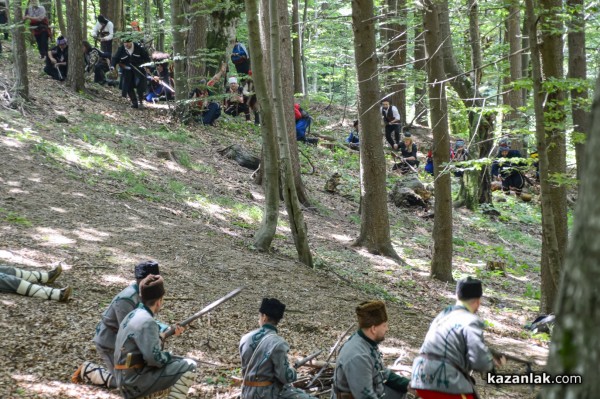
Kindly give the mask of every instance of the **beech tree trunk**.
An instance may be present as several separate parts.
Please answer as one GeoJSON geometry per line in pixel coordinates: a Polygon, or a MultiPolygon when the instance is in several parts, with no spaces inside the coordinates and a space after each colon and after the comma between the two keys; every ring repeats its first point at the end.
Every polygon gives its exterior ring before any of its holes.
{"type": "Polygon", "coordinates": [[[263,153],[261,166],[265,198],[262,222],[254,237],[254,244],[258,250],[267,252],[270,248],[277,228],[280,199],[279,194],[279,170],[278,165],[279,159],[276,132],[273,119],[273,106],[267,82],[270,77],[265,74],[271,69],[264,68],[264,64],[269,61],[264,56],[260,38],[261,34],[260,29],[258,0],[247,0],[246,5],[246,10],[249,38],[249,49],[252,54],[253,77],[257,95],[261,110],[261,131],[263,146],[263,153]]]}
{"type": "Polygon", "coordinates": [[[88,12],[88,2],[87,0],[83,0],[82,17],[82,36],[86,41],[87,39],[87,32],[88,12]]]}
{"type": "MultiPolygon", "coordinates": [[[[541,267],[542,281],[542,292],[541,311],[548,313],[553,311],[568,238],[567,215],[567,199],[566,186],[560,183],[550,182],[551,186],[549,193],[552,210],[554,229],[558,247],[557,260],[553,259],[554,248],[550,249],[548,240],[542,240],[542,263],[541,267]]],[[[563,65],[563,42],[562,33],[564,29],[561,17],[563,10],[561,0],[541,0],[540,28],[542,39],[540,49],[544,82],[548,85],[553,79],[560,80],[564,78],[563,65]]],[[[564,176],[566,172],[566,116],[564,108],[566,93],[561,87],[552,85],[546,92],[544,112],[545,134],[547,138],[548,168],[549,177],[559,174],[564,176]]],[[[543,223],[542,235],[545,235],[543,223]]],[[[550,230],[546,234],[553,234],[550,230]]]]}
{"type": "Polygon", "coordinates": [[[59,24],[60,31],[63,36],[67,36],[67,28],[65,22],[63,11],[62,0],[56,0],[55,3],[56,12],[59,24]]]}
{"type": "Polygon", "coordinates": [[[386,63],[388,68],[385,74],[385,86],[387,91],[384,95],[392,94],[389,98],[392,104],[396,104],[402,121],[406,124],[406,80],[404,74],[406,61],[407,47],[407,27],[405,22],[400,23],[399,21],[406,21],[406,0],[387,0],[387,10],[386,21],[384,27],[387,44],[386,63]]]}
{"type": "Polygon", "coordinates": [[[538,152],[541,194],[542,224],[542,263],[541,267],[542,285],[542,305],[539,310],[544,313],[552,313],[562,261],[559,245],[553,205],[553,192],[557,187],[552,187],[549,177],[549,163],[551,158],[548,154],[549,141],[546,137],[547,132],[545,127],[546,119],[544,112],[544,102],[546,95],[542,88],[543,76],[542,78],[541,52],[537,39],[537,19],[534,13],[534,0],[526,0],[527,19],[530,23],[529,30],[531,55],[536,129],[536,135],[538,152]]]}
{"type": "MultiPolygon", "coordinates": [[[[191,0],[189,12],[192,15],[190,21],[190,29],[187,38],[187,83],[189,91],[197,86],[198,83],[206,73],[202,55],[202,50],[206,48],[206,33],[208,28],[207,17],[198,13],[202,10],[203,2],[200,0],[191,0]]],[[[219,68],[221,62],[217,62],[215,67],[219,68]]],[[[224,59],[218,60],[223,61],[224,59]]]]}
{"type": "Polygon", "coordinates": [[[438,5],[435,0],[424,0],[424,18],[423,16],[426,49],[428,57],[428,80],[431,118],[433,129],[433,154],[435,179],[434,184],[434,197],[435,195],[433,238],[434,244],[431,268],[431,276],[436,279],[448,282],[453,282],[452,271],[452,212],[451,181],[450,174],[445,171],[442,165],[450,161],[449,150],[449,137],[447,111],[447,105],[444,80],[444,68],[440,53],[438,49],[441,44],[438,16],[439,12],[438,5]]]}
{"type": "Polygon", "coordinates": [[[80,0],[66,0],[67,18],[69,22],[67,35],[68,39],[69,52],[68,57],[68,71],[66,79],[67,84],[73,91],[78,92],[84,90],[85,86],[85,79],[84,75],[85,61],[83,56],[83,47],[82,43],[83,39],[82,33],[80,0]]]}
{"type": "MultiPolygon", "coordinates": [[[[517,81],[522,78],[521,49],[521,31],[520,27],[521,21],[520,5],[518,0],[511,0],[508,7],[507,32],[507,40],[509,44],[509,56],[510,76],[507,83],[511,83],[517,81]]],[[[518,108],[522,107],[523,103],[521,94],[521,90],[511,89],[507,94],[507,100],[506,105],[510,105],[510,110],[505,116],[504,121],[516,121],[519,117],[519,113],[518,108]]],[[[513,125],[508,124],[509,130],[513,125]]]]}
{"type": "Polygon", "coordinates": [[[590,116],[586,108],[588,96],[588,91],[585,82],[587,78],[587,70],[585,49],[586,39],[585,29],[584,6],[583,0],[567,0],[567,5],[570,17],[568,28],[568,51],[569,55],[568,64],[568,77],[571,79],[578,79],[583,88],[574,88],[570,90],[572,115],[574,128],[572,135],[572,141],[575,145],[575,149],[577,168],[577,177],[579,181],[582,178],[581,171],[585,162],[585,141],[590,129],[590,116]]]}
{"type": "Polygon", "coordinates": [[[272,98],[275,115],[275,123],[279,141],[280,159],[280,176],[282,181],[283,195],[289,217],[290,227],[300,261],[310,267],[314,266],[308,242],[307,228],[303,216],[295,184],[289,139],[285,105],[285,101],[282,81],[281,56],[280,44],[283,39],[280,34],[279,7],[278,0],[269,0],[270,20],[271,47],[270,56],[271,66],[272,98]]]}
{"type": "Polygon", "coordinates": [[[358,102],[359,120],[362,131],[360,142],[360,168],[361,202],[360,212],[361,220],[360,234],[353,245],[365,247],[369,252],[390,257],[396,259],[400,259],[391,243],[387,203],[386,180],[386,168],[380,129],[381,121],[378,104],[380,100],[375,35],[373,0],[352,0],[352,18],[354,38],[355,60],[357,71],[359,94],[358,102]]]}
{"type": "MultiPolygon", "coordinates": [[[[159,27],[158,37],[158,41],[156,47],[157,50],[163,52],[165,51],[165,35],[163,27],[159,27]]],[[[164,20],[165,18],[164,8],[164,4],[163,0],[155,0],[156,7],[157,9],[158,19],[160,20],[164,20]]]]}
{"type": "Polygon", "coordinates": [[[600,296],[597,291],[600,284],[600,234],[600,202],[597,195],[600,184],[600,159],[597,155],[600,151],[600,77],[596,85],[592,114],[591,129],[585,148],[586,153],[575,217],[556,307],[556,323],[554,328],[546,370],[553,375],[580,375],[583,383],[545,385],[541,395],[545,399],[560,399],[567,398],[590,399],[597,398],[600,391],[600,380],[598,376],[598,362],[600,358],[600,335],[597,330],[600,323],[600,296]]]}
{"type": "Polygon", "coordinates": [[[185,67],[185,53],[184,36],[181,30],[184,26],[185,22],[183,4],[183,0],[171,0],[171,14],[173,45],[174,72],[176,108],[176,114],[181,116],[185,114],[186,108],[183,101],[187,98],[185,67]]]}
{"type": "MultiPolygon", "coordinates": [[[[25,37],[25,29],[23,23],[15,23],[11,28],[12,36],[15,78],[14,91],[12,94],[12,105],[16,106],[19,101],[24,100],[29,101],[29,84],[27,71],[28,67],[27,55],[25,37]]],[[[14,21],[23,21],[21,5],[19,1],[15,1],[13,9],[14,20],[10,19],[10,2],[7,0],[7,13],[9,26],[14,21]]]]}
{"type": "Polygon", "coordinates": [[[415,33],[414,54],[414,67],[417,72],[414,89],[415,101],[415,112],[416,122],[424,126],[428,126],[428,107],[427,103],[426,70],[426,65],[425,46],[422,25],[417,22],[414,29],[415,33]],[[424,78],[420,77],[424,74],[424,78]]]}
{"type": "Polygon", "coordinates": [[[300,28],[299,11],[299,0],[292,0],[292,31],[293,59],[294,81],[294,93],[304,93],[303,86],[302,51],[301,49],[302,43],[302,32],[300,28]]]}

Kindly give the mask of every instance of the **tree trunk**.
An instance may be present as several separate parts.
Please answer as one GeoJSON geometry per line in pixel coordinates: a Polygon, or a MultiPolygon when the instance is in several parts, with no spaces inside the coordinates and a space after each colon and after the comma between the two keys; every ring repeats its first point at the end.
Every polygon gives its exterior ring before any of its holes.
{"type": "MultiPolygon", "coordinates": [[[[14,107],[22,99],[28,101],[29,99],[29,84],[27,71],[28,67],[27,55],[25,37],[25,30],[24,25],[20,22],[23,18],[21,6],[19,1],[15,1],[13,11],[14,21],[20,21],[12,26],[12,36],[15,78],[14,91],[12,94],[12,100],[14,107]]],[[[11,22],[10,13],[10,5],[9,0],[7,0],[7,7],[8,25],[10,26],[11,22]]]]}
{"type": "Polygon", "coordinates": [[[426,49],[428,57],[428,78],[431,120],[433,128],[433,154],[435,178],[434,189],[435,202],[434,207],[434,219],[433,238],[434,244],[431,268],[431,276],[436,279],[448,282],[453,282],[452,271],[452,215],[451,182],[450,174],[443,170],[443,164],[449,162],[449,138],[447,112],[447,106],[444,79],[444,68],[440,53],[437,48],[441,45],[438,16],[438,4],[431,0],[425,0],[424,5],[424,14],[423,18],[426,49]]]}
{"type": "Polygon", "coordinates": [[[386,17],[385,30],[385,36],[388,44],[387,48],[386,61],[388,69],[385,75],[385,79],[386,83],[384,85],[389,92],[384,94],[388,95],[392,104],[396,104],[402,121],[406,123],[406,80],[404,74],[406,68],[407,28],[405,23],[402,24],[397,21],[406,21],[406,0],[387,0],[388,12],[386,17]]]}
{"type": "MultiPolygon", "coordinates": [[[[509,13],[507,23],[507,37],[509,44],[509,57],[510,75],[509,82],[515,82],[522,78],[522,60],[520,52],[521,50],[521,33],[520,24],[521,22],[520,5],[518,0],[511,0],[508,9],[509,13]]],[[[506,114],[505,121],[515,121],[519,116],[518,108],[522,107],[523,103],[520,90],[511,89],[508,93],[506,105],[510,106],[510,111],[506,114]]],[[[507,126],[510,130],[511,125],[507,126]]]]}
{"type": "MultiPolygon", "coordinates": [[[[538,152],[541,193],[542,227],[542,262],[541,266],[542,288],[542,305],[539,310],[543,313],[552,313],[552,307],[556,296],[560,268],[562,260],[555,221],[552,192],[557,188],[552,186],[549,177],[549,163],[551,158],[548,154],[548,147],[550,143],[546,141],[546,135],[544,107],[544,100],[546,93],[542,91],[542,70],[540,49],[536,39],[531,39],[530,46],[532,69],[537,144],[538,152]]],[[[527,19],[530,23],[529,30],[529,38],[537,38],[537,21],[534,11],[533,0],[526,0],[527,19]]]]}
{"type": "MultiPolygon", "coordinates": [[[[493,131],[493,120],[491,111],[486,109],[477,85],[480,75],[474,80],[469,79],[457,63],[454,53],[451,37],[451,32],[449,22],[448,0],[440,1],[435,3],[439,9],[440,37],[445,39],[441,42],[445,77],[450,83],[463,102],[469,113],[470,137],[476,136],[480,144],[478,151],[470,147],[471,153],[479,153],[479,158],[490,157],[491,144],[489,140],[493,131]]],[[[469,196],[478,196],[480,203],[491,203],[491,183],[490,170],[486,167],[481,170],[479,177],[480,182],[478,195],[470,192],[469,196]]],[[[470,16],[472,20],[477,15],[476,2],[471,3],[470,16]]],[[[471,41],[476,47],[480,39],[471,37],[471,41]]],[[[474,65],[482,65],[481,59],[472,61],[474,65]]],[[[478,36],[478,30],[472,27],[470,31],[478,36]]],[[[476,48],[472,55],[481,57],[476,48]]],[[[466,198],[459,198],[467,204],[466,198]]],[[[467,189],[475,186],[467,185],[467,189]]],[[[471,27],[477,21],[470,23],[471,27]]]]}
{"type": "MultiPolygon", "coordinates": [[[[552,188],[549,193],[552,209],[554,229],[558,246],[558,258],[556,262],[549,253],[548,240],[542,240],[542,264],[541,268],[542,280],[542,311],[548,313],[553,311],[568,238],[567,215],[567,202],[566,185],[559,183],[549,182],[552,188]]],[[[544,76],[544,80],[548,85],[554,79],[559,81],[564,79],[563,64],[563,41],[562,34],[564,29],[561,17],[563,10],[561,0],[541,0],[540,30],[542,35],[542,40],[539,46],[544,76]]],[[[565,91],[556,85],[547,90],[544,109],[545,133],[547,138],[548,166],[549,177],[566,174],[566,117],[564,106],[566,95],[565,91]]]]}
{"type": "Polygon", "coordinates": [[[259,251],[269,251],[277,227],[279,208],[279,177],[278,162],[279,158],[273,118],[273,107],[268,90],[267,81],[270,77],[264,73],[271,69],[265,69],[264,64],[269,61],[265,59],[260,39],[261,35],[260,28],[258,0],[247,0],[246,5],[246,10],[249,38],[249,50],[252,54],[253,77],[261,110],[261,131],[263,146],[262,163],[261,167],[264,185],[265,199],[262,223],[254,237],[254,244],[259,251]]]}
{"type": "Polygon", "coordinates": [[[414,30],[415,32],[414,57],[415,60],[414,67],[417,72],[415,79],[414,93],[415,97],[415,112],[416,122],[424,126],[428,126],[428,108],[426,100],[427,92],[426,83],[426,79],[420,78],[423,73],[426,77],[426,62],[424,38],[422,29],[422,25],[417,22],[414,30]]]}
{"type": "Polygon", "coordinates": [[[69,22],[67,36],[69,40],[68,69],[66,80],[68,85],[73,91],[78,92],[83,91],[85,87],[85,79],[84,75],[85,61],[83,56],[82,33],[80,0],[66,0],[67,18],[69,22]]]}
{"type": "MultiPolygon", "coordinates": [[[[192,0],[190,4],[190,9],[189,11],[192,16],[190,22],[190,30],[187,39],[187,81],[188,89],[196,88],[201,78],[205,76],[206,70],[203,64],[201,55],[202,50],[206,48],[206,33],[208,29],[207,21],[207,17],[200,12],[204,3],[200,0],[192,0]]],[[[219,68],[220,62],[225,59],[220,58],[214,67],[219,68]]]]}
{"type": "Polygon", "coordinates": [[[302,53],[301,47],[302,43],[302,33],[300,28],[299,13],[299,0],[292,0],[292,26],[293,42],[292,40],[293,48],[293,59],[294,81],[294,93],[303,93],[303,86],[302,53]]]}
{"type": "Polygon", "coordinates": [[[309,98],[308,79],[306,61],[304,50],[305,46],[305,38],[309,37],[307,29],[308,13],[308,0],[305,0],[303,10],[303,19],[301,31],[301,46],[300,44],[301,51],[302,67],[303,85],[303,89],[304,98],[307,102],[309,98]]]}
{"type": "Polygon", "coordinates": [[[294,110],[294,97],[293,76],[292,53],[290,29],[289,28],[289,18],[286,0],[278,0],[279,9],[278,12],[278,21],[280,42],[279,47],[281,56],[280,61],[283,96],[282,100],[285,112],[288,132],[288,140],[291,154],[290,159],[292,163],[292,171],[296,187],[296,194],[301,204],[308,208],[311,205],[303,183],[300,169],[298,145],[296,138],[294,110]]]}
{"type": "MultiPolygon", "coordinates": [[[[158,41],[156,47],[157,51],[164,52],[165,50],[165,35],[163,27],[159,27],[158,37],[158,41]]],[[[155,0],[156,7],[157,9],[158,19],[160,20],[164,20],[165,18],[164,8],[164,4],[163,0],[155,0]]]]}
{"type": "Polygon", "coordinates": [[[280,43],[286,38],[280,37],[279,5],[277,0],[269,0],[270,22],[271,46],[270,57],[271,65],[272,99],[274,105],[276,130],[278,134],[280,155],[281,159],[280,166],[280,175],[282,182],[283,194],[289,218],[290,226],[300,261],[312,268],[312,257],[308,242],[307,228],[305,223],[297,194],[292,167],[291,151],[289,140],[285,103],[283,92],[280,43]]]}
{"type": "Polygon", "coordinates": [[[597,330],[600,323],[600,297],[597,290],[600,285],[600,265],[597,261],[600,257],[600,205],[597,192],[600,185],[600,160],[597,155],[600,151],[600,77],[597,82],[592,113],[591,129],[586,146],[586,161],[583,167],[579,198],[574,218],[573,229],[556,307],[556,319],[546,371],[554,375],[581,375],[581,383],[545,385],[542,394],[543,399],[558,399],[569,398],[588,399],[597,398],[600,391],[600,382],[597,365],[600,358],[600,335],[597,330]]]}
{"type": "MultiPolygon", "coordinates": [[[[124,28],[123,2],[123,0],[110,0],[108,8],[108,19],[112,21],[114,25],[114,32],[123,32],[124,28]]],[[[113,53],[115,53],[120,44],[120,40],[112,40],[112,49],[113,53]]]]}
{"type": "Polygon", "coordinates": [[[174,71],[176,109],[175,111],[178,116],[182,117],[186,111],[184,101],[187,97],[185,73],[185,53],[184,36],[181,31],[185,26],[185,21],[183,5],[183,0],[171,0],[171,14],[173,45],[174,71]]]}
{"type": "Polygon", "coordinates": [[[87,0],[83,0],[82,19],[82,36],[84,40],[87,40],[87,32],[88,12],[88,2],[87,0]]]}
{"type": "Polygon", "coordinates": [[[62,35],[66,37],[67,35],[67,28],[65,22],[63,11],[62,0],[56,0],[55,4],[57,16],[59,24],[59,27],[62,35]]]}
{"type": "Polygon", "coordinates": [[[579,181],[582,178],[581,171],[585,162],[584,154],[585,144],[585,139],[589,132],[590,128],[589,122],[590,118],[589,114],[586,110],[588,95],[586,84],[587,72],[585,48],[586,38],[585,30],[584,5],[583,0],[567,0],[567,5],[569,8],[569,14],[568,51],[569,55],[568,66],[568,78],[578,80],[582,87],[581,89],[577,88],[571,89],[571,106],[574,129],[571,138],[573,143],[575,143],[575,149],[577,168],[577,177],[579,181]]]}
{"type": "Polygon", "coordinates": [[[365,247],[369,252],[399,259],[399,257],[392,246],[390,237],[386,187],[386,168],[380,129],[381,121],[378,104],[380,98],[379,89],[374,19],[373,0],[352,0],[352,20],[354,37],[355,61],[357,72],[359,95],[358,101],[359,121],[362,131],[360,146],[361,221],[360,234],[353,245],[365,247]]]}
{"type": "Polygon", "coordinates": [[[109,15],[109,0],[99,0],[100,8],[100,14],[110,19],[111,17],[112,19],[112,15],[109,15]]]}

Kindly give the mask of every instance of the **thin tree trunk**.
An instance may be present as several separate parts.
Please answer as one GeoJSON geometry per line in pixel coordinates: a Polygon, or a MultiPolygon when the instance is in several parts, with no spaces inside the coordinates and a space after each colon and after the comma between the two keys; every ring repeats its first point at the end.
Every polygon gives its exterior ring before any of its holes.
{"type": "Polygon", "coordinates": [[[303,19],[301,31],[301,39],[302,41],[300,46],[301,50],[302,65],[303,87],[303,92],[305,100],[307,101],[309,100],[308,77],[306,64],[305,51],[306,40],[310,37],[308,33],[307,25],[308,17],[308,0],[304,1],[303,15],[303,19]]]}
{"type": "Polygon", "coordinates": [[[112,18],[112,15],[110,15],[110,11],[109,0],[99,0],[100,8],[100,14],[103,15],[108,18],[112,18]]]}
{"type": "Polygon", "coordinates": [[[63,36],[67,36],[67,28],[65,22],[63,11],[62,0],[56,0],[55,3],[57,4],[55,4],[59,26],[61,33],[63,36]]]}
{"type": "Polygon", "coordinates": [[[396,104],[402,121],[406,123],[406,80],[404,76],[407,50],[407,28],[405,23],[402,24],[397,21],[406,21],[406,0],[387,0],[388,12],[386,16],[385,33],[387,43],[388,42],[386,58],[387,64],[389,68],[385,75],[386,82],[384,85],[390,92],[385,94],[391,94],[389,98],[392,104],[396,104]]]}
{"type": "Polygon", "coordinates": [[[545,94],[542,87],[542,78],[541,54],[537,39],[537,21],[534,11],[533,0],[526,0],[527,19],[530,23],[529,30],[531,55],[536,129],[537,146],[538,150],[541,193],[542,225],[542,258],[547,257],[546,261],[542,260],[542,292],[544,307],[540,307],[541,312],[552,313],[552,306],[555,296],[558,279],[557,273],[560,269],[561,259],[555,224],[554,210],[552,204],[552,194],[553,188],[549,179],[549,167],[548,144],[546,139],[545,118],[543,106],[545,94]]]}
{"type": "Polygon", "coordinates": [[[276,130],[278,134],[280,155],[281,159],[280,166],[280,175],[282,182],[283,194],[289,218],[290,226],[300,261],[312,268],[312,257],[308,241],[307,229],[302,212],[296,189],[292,167],[291,151],[289,140],[285,103],[283,92],[280,45],[284,38],[280,37],[280,26],[278,4],[278,0],[269,0],[270,18],[271,50],[270,54],[271,66],[272,98],[274,106],[276,130]]]}
{"type": "Polygon", "coordinates": [[[275,134],[273,115],[273,106],[270,100],[269,89],[266,83],[269,77],[264,73],[270,70],[263,67],[268,60],[264,57],[261,41],[258,0],[247,0],[246,9],[249,37],[249,49],[252,55],[253,77],[261,110],[261,130],[263,146],[263,152],[261,168],[264,183],[265,201],[262,222],[254,237],[254,244],[258,250],[267,252],[270,247],[276,231],[279,209],[279,179],[277,138],[275,134]]]}
{"type": "Polygon", "coordinates": [[[416,74],[414,87],[415,103],[415,112],[416,122],[427,127],[428,123],[428,107],[426,103],[427,92],[426,79],[422,79],[421,77],[422,73],[426,76],[425,46],[422,28],[422,24],[417,23],[414,29],[415,34],[414,57],[415,60],[414,65],[415,70],[422,72],[416,74]]]}
{"type": "Polygon", "coordinates": [[[435,178],[434,183],[434,197],[435,195],[433,238],[434,244],[431,268],[431,277],[442,281],[453,282],[452,271],[452,207],[450,174],[444,171],[443,164],[449,162],[449,139],[446,96],[444,83],[436,83],[444,81],[444,69],[440,53],[438,49],[441,43],[440,37],[438,15],[438,4],[431,0],[425,0],[424,5],[424,18],[423,16],[426,49],[428,56],[428,79],[431,119],[433,130],[433,154],[435,178]]]}
{"type": "Polygon", "coordinates": [[[86,41],[87,39],[87,32],[88,12],[88,2],[87,0],[83,0],[82,25],[82,36],[86,41]]]}
{"type": "Polygon", "coordinates": [[[377,57],[375,35],[373,0],[352,0],[352,18],[354,38],[355,60],[357,67],[357,73],[359,93],[358,105],[359,121],[362,131],[360,145],[361,221],[360,234],[353,245],[365,247],[369,252],[390,257],[396,259],[400,259],[391,243],[387,203],[386,182],[386,167],[380,130],[381,120],[378,104],[380,99],[379,90],[377,57]]]}
{"type": "Polygon", "coordinates": [[[85,61],[83,55],[83,47],[82,43],[83,39],[82,33],[80,0],[66,0],[67,19],[69,20],[68,31],[69,44],[68,71],[66,79],[67,84],[73,91],[78,92],[83,91],[85,87],[85,80],[84,75],[85,61]]]}
{"type": "Polygon", "coordinates": [[[286,0],[278,0],[279,9],[278,14],[279,37],[280,41],[279,47],[281,55],[280,60],[281,73],[283,95],[282,99],[287,120],[286,125],[288,129],[288,139],[290,150],[290,159],[292,163],[292,171],[294,178],[296,189],[296,194],[301,204],[306,207],[310,207],[310,200],[307,194],[302,179],[299,158],[298,144],[296,138],[294,111],[294,96],[293,77],[292,52],[289,18],[286,0]]]}
{"type": "MultiPolygon", "coordinates": [[[[28,101],[29,99],[29,84],[27,71],[28,67],[27,55],[25,37],[25,28],[22,22],[23,18],[21,6],[19,1],[15,1],[13,11],[14,21],[19,21],[12,26],[12,39],[13,47],[15,79],[14,90],[12,94],[12,105],[16,106],[19,101],[23,100],[28,101]]],[[[9,0],[7,0],[7,6],[8,24],[11,25],[10,11],[10,5],[9,0]]]]}
{"type": "Polygon", "coordinates": [[[600,159],[597,155],[600,151],[600,78],[598,78],[595,91],[591,128],[586,146],[586,161],[583,167],[579,198],[575,212],[573,229],[570,241],[556,307],[556,323],[554,328],[546,370],[552,375],[574,375],[581,376],[581,383],[572,383],[545,385],[542,394],[543,399],[560,399],[567,398],[590,399],[597,398],[600,391],[600,380],[598,376],[598,363],[600,359],[600,335],[597,330],[600,323],[600,296],[597,291],[600,284],[600,233],[600,202],[597,195],[600,184],[600,159]]]}
{"type": "Polygon", "coordinates": [[[292,0],[292,28],[293,40],[292,42],[293,46],[293,59],[294,81],[294,93],[303,93],[302,53],[301,47],[302,41],[299,17],[299,0],[292,0]]]}
{"type": "Polygon", "coordinates": [[[583,168],[585,161],[584,155],[585,151],[585,139],[589,132],[590,128],[589,120],[590,116],[586,108],[588,93],[585,82],[587,78],[587,71],[585,50],[586,36],[585,31],[584,4],[583,0],[567,0],[567,5],[569,8],[569,14],[568,51],[569,55],[568,66],[568,77],[571,79],[578,79],[583,88],[575,88],[571,89],[571,106],[574,129],[571,138],[573,143],[575,143],[575,151],[577,167],[577,177],[579,181],[582,177],[581,172],[583,168]]]}
{"type": "Polygon", "coordinates": [[[185,27],[185,22],[183,6],[183,0],[171,0],[171,17],[172,25],[173,47],[174,67],[175,97],[177,101],[176,110],[176,114],[181,117],[186,113],[185,105],[182,101],[186,99],[187,90],[186,92],[185,63],[185,50],[183,33],[180,31],[185,27]]]}
{"type": "MultiPolygon", "coordinates": [[[[158,42],[156,48],[159,51],[164,52],[165,50],[165,35],[163,27],[159,27],[158,40],[158,42]]],[[[164,4],[163,0],[155,0],[158,15],[158,19],[161,20],[165,20],[164,4]]]]}

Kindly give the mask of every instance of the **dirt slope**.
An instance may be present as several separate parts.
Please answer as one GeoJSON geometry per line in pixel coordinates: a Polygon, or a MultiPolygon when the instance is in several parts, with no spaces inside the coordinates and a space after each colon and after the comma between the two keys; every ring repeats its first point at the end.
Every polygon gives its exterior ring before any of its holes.
{"type": "MultiPolygon", "coordinates": [[[[253,212],[261,207],[262,189],[251,182],[250,171],[222,158],[216,151],[240,140],[258,153],[258,134],[243,123],[222,122],[220,129],[183,128],[167,118],[166,109],[149,109],[133,112],[116,91],[95,87],[86,94],[75,95],[39,74],[39,64],[32,64],[30,74],[35,92],[32,105],[25,107],[25,116],[2,107],[0,116],[0,263],[42,270],[61,262],[65,270],[56,285],[74,287],[73,299],[65,304],[0,293],[0,327],[5,335],[0,344],[0,398],[119,398],[118,393],[70,383],[70,375],[83,360],[98,360],[91,340],[101,313],[113,297],[132,280],[133,265],[142,260],[157,259],[167,283],[167,304],[159,319],[173,324],[238,286],[246,287],[240,295],[201,320],[181,338],[172,338],[168,349],[220,365],[201,365],[193,398],[233,397],[237,391],[225,383],[239,366],[237,347],[241,335],[257,326],[257,307],[263,296],[277,297],[289,306],[279,332],[290,342],[292,355],[300,357],[318,348],[328,350],[342,332],[354,323],[353,308],[362,300],[381,297],[388,301],[391,329],[382,349],[390,363],[400,356],[402,364],[409,367],[432,319],[443,306],[451,303],[454,287],[428,279],[429,242],[415,239],[431,231],[431,222],[419,219],[418,212],[390,209],[398,252],[410,263],[410,268],[350,247],[359,227],[352,219],[358,208],[355,201],[322,191],[326,174],[306,176],[307,189],[317,205],[305,213],[318,268],[313,271],[294,260],[294,250],[284,221],[279,228],[271,255],[252,251],[253,212]],[[159,157],[164,150],[190,159],[194,167],[159,157]],[[55,122],[57,115],[64,115],[70,123],[55,122]]],[[[513,277],[495,285],[492,292],[501,292],[493,302],[486,299],[482,316],[491,322],[490,341],[519,354],[527,353],[542,363],[546,351],[522,334],[521,325],[534,316],[521,299],[526,280],[513,277]],[[515,310],[509,313],[500,311],[507,306],[515,310]]],[[[529,397],[528,389],[484,388],[484,397],[529,397]]],[[[465,229],[461,233],[491,243],[497,243],[490,232],[465,229]]],[[[0,80],[9,82],[7,59],[1,59],[0,80]]],[[[456,270],[473,273],[474,265],[461,262],[456,270]]],[[[516,245],[510,246],[517,255],[532,258],[516,245]]],[[[457,213],[458,223],[469,215],[457,213]]]]}

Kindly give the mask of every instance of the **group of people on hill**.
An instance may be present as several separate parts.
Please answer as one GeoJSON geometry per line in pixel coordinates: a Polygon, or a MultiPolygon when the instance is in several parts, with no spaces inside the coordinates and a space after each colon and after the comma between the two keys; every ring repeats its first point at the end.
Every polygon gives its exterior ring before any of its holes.
{"type": "MultiPolygon", "coordinates": [[[[477,396],[469,375],[469,371],[492,372],[506,361],[502,355],[492,353],[483,340],[484,323],[476,314],[481,305],[483,290],[481,281],[468,277],[458,281],[456,289],[456,303],[445,308],[433,321],[416,358],[413,362],[411,379],[402,377],[385,366],[379,344],[384,341],[388,331],[388,313],[384,302],[375,300],[360,303],[356,308],[357,329],[343,345],[335,362],[331,399],[372,398],[390,398],[403,399],[410,388],[424,399],[472,399],[477,396]]],[[[174,355],[163,349],[164,340],[171,335],[179,336],[184,333],[184,328],[178,325],[167,326],[155,319],[165,305],[166,287],[157,262],[147,261],[134,266],[135,282],[118,293],[104,312],[97,326],[93,340],[103,364],[85,360],[73,374],[72,381],[119,389],[124,399],[157,397],[184,399],[196,377],[198,363],[191,359],[174,355]]],[[[275,298],[263,298],[258,309],[258,328],[242,336],[239,345],[242,379],[241,399],[307,399],[315,397],[291,385],[297,380],[297,371],[288,361],[289,345],[279,333],[278,328],[287,306],[275,298]]],[[[29,272],[16,268],[0,266],[0,291],[65,301],[69,299],[70,289],[54,291],[43,289],[33,283],[53,283],[60,274],[60,267],[49,272],[29,272]]]]}

